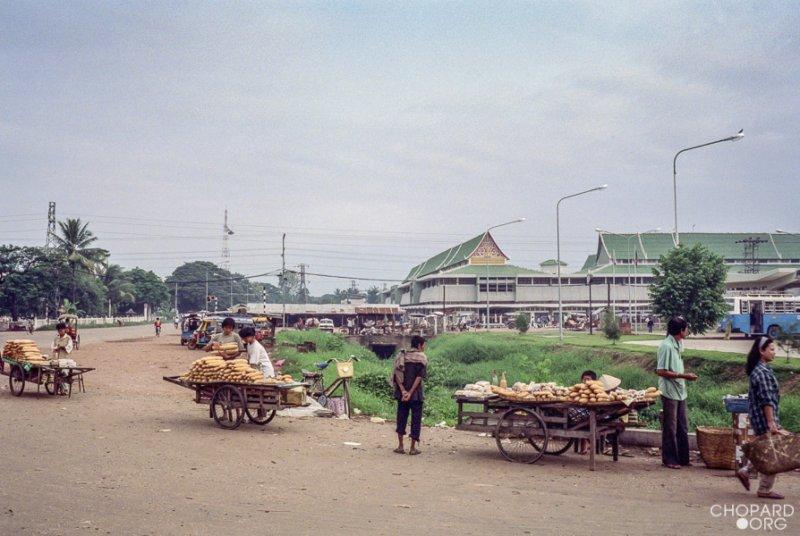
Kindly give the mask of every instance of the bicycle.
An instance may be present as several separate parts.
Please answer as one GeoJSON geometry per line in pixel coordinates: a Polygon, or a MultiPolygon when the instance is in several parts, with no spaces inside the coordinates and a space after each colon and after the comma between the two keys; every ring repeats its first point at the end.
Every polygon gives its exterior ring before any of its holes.
{"type": "Polygon", "coordinates": [[[308,390],[308,394],[318,402],[321,406],[325,407],[335,391],[341,386],[348,418],[352,417],[351,410],[349,384],[350,379],[354,376],[354,363],[360,360],[352,354],[347,361],[342,361],[332,358],[324,362],[318,362],[314,364],[318,371],[313,372],[302,369],[303,380],[309,384],[308,390]],[[332,362],[336,362],[337,368],[337,379],[329,386],[325,388],[324,375],[324,371],[332,362]]]}

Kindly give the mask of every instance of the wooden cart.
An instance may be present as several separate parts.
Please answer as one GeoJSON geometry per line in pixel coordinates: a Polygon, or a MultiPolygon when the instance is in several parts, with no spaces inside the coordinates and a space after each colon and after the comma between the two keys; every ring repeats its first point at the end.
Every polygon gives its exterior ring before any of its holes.
{"type": "Polygon", "coordinates": [[[85,392],[83,377],[85,373],[95,369],[90,367],[62,367],[52,364],[56,361],[46,361],[42,363],[34,363],[19,361],[2,355],[0,363],[0,374],[9,376],[9,385],[11,392],[14,396],[21,396],[24,391],[26,382],[36,384],[38,395],[43,385],[48,394],[53,395],[60,392],[63,385],[68,387],[68,397],[71,397],[73,385],[77,385],[78,391],[85,392]]]}
{"type": "Polygon", "coordinates": [[[607,439],[611,442],[613,460],[618,461],[619,448],[617,439],[625,427],[619,418],[633,410],[649,406],[653,402],[636,402],[627,406],[620,402],[587,406],[566,402],[514,402],[493,396],[483,399],[454,397],[459,409],[456,429],[468,431],[482,432],[494,437],[500,453],[511,462],[534,463],[544,455],[560,455],[568,451],[577,440],[588,439],[590,448],[589,453],[590,470],[595,470],[597,447],[607,439]],[[570,419],[570,412],[578,408],[586,410],[588,419],[570,419]],[[464,405],[481,407],[479,411],[465,409],[464,405]]]}
{"type": "Polygon", "coordinates": [[[195,394],[195,403],[209,405],[209,416],[221,427],[227,429],[235,429],[239,427],[246,416],[252,424],[265,425],[273,419],[277,411],[289,407],[296,407],[296,404],[286,402],[282,392],[301,386],[306,387],[303,383],[279,384],[255,384],[223,382],[214,382],[200,383],[183,380],[178,376],[163,376],[165,381],[193,390],[195,394]]]}

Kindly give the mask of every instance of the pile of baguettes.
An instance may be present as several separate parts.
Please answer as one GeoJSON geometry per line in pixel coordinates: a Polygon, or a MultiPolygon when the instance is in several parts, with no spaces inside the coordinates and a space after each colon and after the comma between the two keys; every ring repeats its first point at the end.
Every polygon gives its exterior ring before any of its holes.
{"type": "Polygon", "coordinates": [[[13,359],[17,361],[22,361],[32,363],[43,363],[47,361],[33,340],[19,339],[17,340],[8,340],[3,347],[3,356],[13,359]]]}
{"type": "Polygon", "coordinates": [[[218,357],[204,357],[193,362],[188,373],[180,377],[186,381],[202,383],[220,381],[238,383],[258,383],[262,384],[267,383],[262,372],[254,369],[243,359],[236,359],[226,361],[218,357]]]}

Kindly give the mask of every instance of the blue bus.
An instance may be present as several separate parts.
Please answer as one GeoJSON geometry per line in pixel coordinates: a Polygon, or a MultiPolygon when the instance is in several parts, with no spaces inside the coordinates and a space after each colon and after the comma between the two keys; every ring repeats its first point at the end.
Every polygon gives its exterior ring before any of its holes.
{"type": "Polygon", "coordinates": [[[727,329],[727,324],[731,325],[731,332],[742,333],[748,336],[757,336],[766,335],[772,338],[779,336],[782,331],[800,333],[800,296],[782,295],[746,295],[725,297],[730,308],[728,314],[722,322],[721,327],[723,331],[727,329]]]}

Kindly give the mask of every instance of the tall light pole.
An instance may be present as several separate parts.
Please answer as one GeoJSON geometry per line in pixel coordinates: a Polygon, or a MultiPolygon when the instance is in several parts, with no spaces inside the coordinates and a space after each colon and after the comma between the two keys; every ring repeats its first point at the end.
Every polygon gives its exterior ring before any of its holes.
{"type": "MultiPolygon", "coordinates": [[[[599,228],[594,229],[597,232],[620,237],[625,239],[627,244],[628,264],[629,267],[628,272],[628,284],[629,304],[628,313],[631,318],[631,321],[634,326],[634,332],[636,333],[637,329],[633,313],[632,287],[631,280],[632,278],[630,240],[634,238],[638,238],[641,234],[660,232],[662,228],[656,227],[658,228],[651,229],[633,234],[627,237],[621,234],[612,232],[599,228]]],[[[614,266],[616,263],[616,259],[614,259],[614,266]]]]}
{"type": "Polygon", "coordinates": [[[687,151],[704,147],[723,142],[741,140],[744,136],[743,129],[736,134],[722,139],[682,149],[676,153],[673,162],[673,197],[674,219],[674,230],[676,245],[680,244],[678,228],[677,203],[676,169],[677,157],[682,153],[687,151]]]}
{"type": "Polygon", "coordinates": [[[563,342],[563,314],[562,291],[561,269],[560,248],[560,206],[561,202],[567,199],[583,195],[595,191],[603,190],[607,188],[607,184],[562,197],[558,201],[556,205],[557,223],[557,263],[558,293],[559,315],[558,321],[559,327],[559,337],[563,342]]]}
{"type": "MultiPolygon", "coordinates": [[[[486,258],[486,326],[486,331],[489,332],[490,299],[489,296],[489,256],[487,253],[486,258]]],[[[487,237],[490,230],[504,226],[524,222],[526,218],[517,218],[517,219],[489,227],[486,231],[487,237]]]]}

